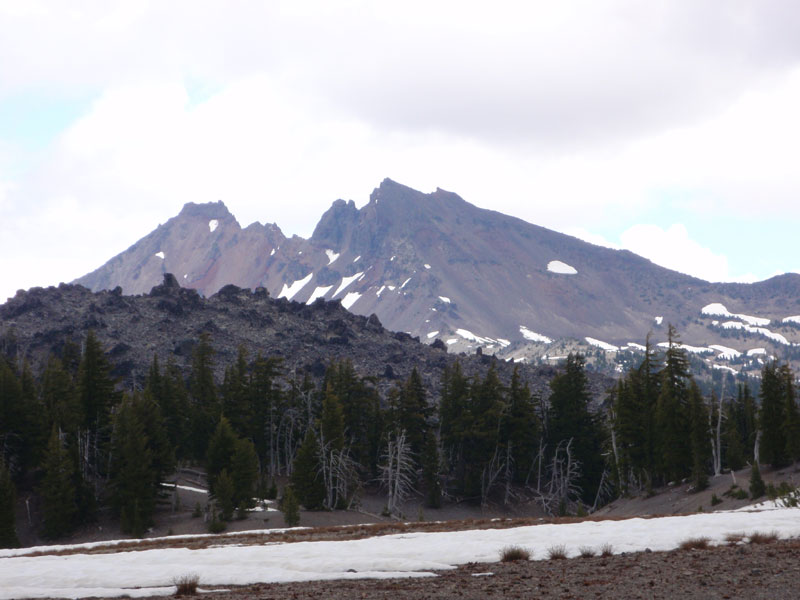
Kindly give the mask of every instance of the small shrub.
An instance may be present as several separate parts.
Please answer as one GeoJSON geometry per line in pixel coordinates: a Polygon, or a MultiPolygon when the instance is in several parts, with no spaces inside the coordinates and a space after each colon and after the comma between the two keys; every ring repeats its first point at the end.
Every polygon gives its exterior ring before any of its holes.
{"type": "Polygon", "coordinates": [[[281,508],[286,526],[291,527],[295,527],[299,525],[300,521],[300,508],[299,501],[291,485],[289,485],[284,490],[284,495],[281,504],[281,508]]]}
{"type": "Polygon", "coordinates": [[[766,489],[766,494],[769,500],[773,500],[773,501],[777,499],[779,494],[777,489],[772,483],[768,483],[766,489]]]}
{"type": "Polygon", "coordinates": [[[208,532],[215,534],[223,532],[227,527],[225,521],[220,519],[215,512],[212,518],[208,524],[208,532]]]}
{"type": "Polygon", "coordinates": [[[714,494],[712,494],[711,501],[711,506],[715,506],[721,504],[722,500],[714,494]]]}
{"type": "Polygon", "coordinates": [[[755,532],[749,535],[749,543],[754,544],[766,544],[775,542],[779,539],[779,535],[777,531],[771,531],[766,533],[762,532],[755,532]]]}
{"type": "Polygon", "coordinates": [[[549,559],[554,560],[566,559],[567,557],[566,547],[563,545],[555,545],[548,548],[547,553],[549,559]]]}
{"type": "Polygon", "coordinates": [[[696,538],[690,538],[683,541],[678,545],[681,550],[692,550],[690,549],[704,550],[709,548],[709,538],[705,537],[700,537],[696,538]]]}
{"type": "Polygon", "coordinates": [[[613,555],[613,548],[612,544],[608,543],[607,543],[600,547],[601,556],[604,557],[608,557],[613,555]]]}
{"type": "Polygon", "coordinates": [[[594,557],[596,553],[594,549],[586,546],[579,547],[579,556],[582,558],[589,558],[594,557]]]}
{"type": "Polygon", "coordinates": [[[514,546],[507,546],[501,550],[501,562],[510,562],[530,559],[530,553],[528,549],[520,546],[512,545],[514,546]]]}
{"type": "Polygon", "coordinates": [[[745,536],[743,533],[730,533],[725,536],[725,541],[729,544],[737,544],[743,540],[745,536]]]}
{"type": "Polygon", "coordinates": [[[744,500],[748,498],[748,494],[746,490],[739,488],[731,493],[731,497],[735,499],[744,500]]]}
{"type": "Polygon", "coordinates": [[[187,574],[173,580],[173,583],[176,587],[175,595],[177,596],[196,595],[199,581],[199,576],[196,574],[187,574]]]}

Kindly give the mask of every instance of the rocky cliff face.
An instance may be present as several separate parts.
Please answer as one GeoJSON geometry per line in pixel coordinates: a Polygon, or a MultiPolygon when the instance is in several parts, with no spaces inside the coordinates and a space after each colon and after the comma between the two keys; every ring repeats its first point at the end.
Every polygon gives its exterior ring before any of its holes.
{"type": "MultiPolygon", "coordinates": [[[[257,355],[282,357],[284,373],[321,378],[331,361],[350,360],[359,376],[380,378],[383,390],[406,378],[416,366],[433,398],[437,397],[443,368],[459,359],[466,374],[485,374],[492,363],[504,381],[509,381],[514,365],[487,355],[456,355],[446,352],[443,344],[426,345],[406,334],[387,331],[376,316],[353,315],[337,302],[315,301],[311,305],[271,298],[263,287],[253,291],[228,285],[209,298],[203,298],[194,290],[180,287],[176,278],[169,273],[148,295],[124,296],[119,287],[111,291],[92,292],[76,284],[20,292],[0,308],[0,351],[18,361],[27,360],[38,370],[52,353],[58,354],[68,340],[80,343],[92,328],[116,367],[115,373],[129,388],[142,386],[155,353],[162,364],[172,360],[188,374],[193,350],[201,333],[207,333],[214,348],[217,377],[221,382],[224,368],[233,364],[242,345],[252,360],[257,355]]],[[[520,365],[522,374],[534,390],[546,394],[553,368],[520,365]]],[[[593,393],[600,399],[611,380],[592,373],[593,393]]]]}
{"type": "MultiPolygon", "coordinates": [[[[253,224],[243,230],[222,204],[188,205],[178,215],[117,257],[77,281],[95,291],[120,286],[125,294],[143,293],[159,282],[164,271],[174,272],[180,283],[208,297],[228,283],[251,289],[262,286],[274,296],[311,304],[318,298],[337,300],[354,314],[376,314],[388,329],[407,332],[429,342],[439,338],[451,349],[472,351],[477,347],[518,359],[560,354],[548,344],[559,338],[576,338],[584,346],[605,352],[642,343],[650,330],[656,343],[665,341],[667,323],[676,324],[685,343],[701,348],[703,357],[738,371],[740,364],[719,356],[733,356],[711,346],[723,346],[746,357],[748,352],[763,347],[768,355],[782,356],[800,354],[800,317],[800,275],[786,275],[756,284],[713,284],[662,268],[629,252],[599,247],[493,211],[479,209],[444,189],[425,195],[387,179],[373,192],[368,203],[358,210],[352,201],[337,200],[322,217],[310,239],[286,238],[275,225],[253,224]],[[720,303],[728,313],[712,314],[704,308],[720,303]],[[754,316],[761,331],[739,315],[754,316]]],[[[756,357],[748,368],[759,368],[756,357]]]]}

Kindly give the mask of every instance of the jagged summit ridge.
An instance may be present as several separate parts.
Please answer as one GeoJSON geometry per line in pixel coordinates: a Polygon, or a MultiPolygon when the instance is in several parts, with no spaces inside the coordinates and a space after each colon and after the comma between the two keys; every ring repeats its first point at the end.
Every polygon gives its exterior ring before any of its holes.
{"type": "MultiPolygon", "coordinates": [[[[790,351],[800,339],[787,317],[800,315],[800,275],[786,275],[756,284],[713,284],[663,268],[630,252],[599,247],[495,211],[478,208],[452,192],[439,189],[429,195],[385,178],[360,209],[352,201],[336,200],[321,217],[310,239],[284,236],[277,226],[251,225],[243,230],[222,203],[185,206],[181,213],[94,272],[77,281],[94,290],[122,287],[125,294],[144,294],[161,281],[164,272],[174,273],[179,284],[209,296],[228,284],[254,289],[263,286],[271,296],[310,304],[319,298],[338,301],[351,312],[364,315],[376,314],[389,329],[407,332],[431,343],[439,337],[450,350],[480,347],[516,358],[526,358],[525,347],[567,337],[575,338],[603,350],[641,343],[652,330],[654,342],[664,342],[667,323],[677,324],[685,343],[706,348],[715,344],[746,352],[778,339],[757,331],[725,329],[722,321],[701,315],[703,306],[721,302],[734,313],[757,314],[772,321],[769,332],[786,338],[790,351]],[[734,344],[732,334],[743,338],[734,344]]],[[[548,355],[560,355],[544,348],[548,355]]]]}

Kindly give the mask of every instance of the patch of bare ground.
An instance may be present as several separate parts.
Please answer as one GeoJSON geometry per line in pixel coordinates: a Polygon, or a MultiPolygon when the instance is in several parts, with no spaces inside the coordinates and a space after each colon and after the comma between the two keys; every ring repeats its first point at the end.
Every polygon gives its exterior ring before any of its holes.
{"type": "MultiPolygon", "coordinates": [[[[51,550],[46,549],[29,552],[27,556],[85,554],[97,554],[147,550],[161,548],[178,548],[199,549],[229,545],[254,545],[270,543],[286,543],[310,541],[333,541],[352,540],[378,536],[417,532],[440,532],[485,529],[503,529],[534,525],[575,523],[585,521],[623,521],[627,517],[590,515],[586,517],[550,517],[471,519],[447,521],[387,522],[367,524],[345,525],[270,531],[266,530],[250,532],[246,531],[228,534],[164,537],[123,541],[105,544],[99,543],[92,547],[69,547],[51,550]]],[[[638,518],[656,518],[654,515],[638,518]]]]}
{"type": "Polygon", "coordinates": [[[567,559],[467,564],[452,570],[439,572],[432,578],[373,580],[345,580],[280,584],[261,584],[213,593],[214,600],[263,600],[291,598],[297,600],[338,600],[353,598],[399,600],[424,598],[433,599],[456,598],[467,600],[511,598],[554,598],[705,599],[739,598],[781,600],[796,598],[800,583],[800,540],[778,540],[770,545],[741,544],[712,546],[704,550],[680,549],[667,552],[646,552],[567,559]]]}

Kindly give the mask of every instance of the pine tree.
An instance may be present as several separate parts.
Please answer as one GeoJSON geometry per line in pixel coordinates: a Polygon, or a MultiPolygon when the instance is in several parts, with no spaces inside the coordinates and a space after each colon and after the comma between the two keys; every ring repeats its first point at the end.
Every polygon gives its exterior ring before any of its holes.
{"type": "Polygon", "coordinates": [[[319,460],[319,443],[312,428],[308,428],[305,438],[296,455],[290,480],[293,489],[300,503],[308,510],[318,510],[322,508],[325,495],[325,488],[321,477],[319,473],[320,469],[319,460]]]}
{"type": "Polygon", "coordinates": [[[696,383],[692,380],[689,392],[689,406],[691,430],[692,472],[692,478],[695,492],[708,488],[708,463],[710,456],[710,448],[708,434],[708,414],[700,391],[696,383]]]}
{"type": "Polygon", "coordinates": [[[234,490],[233,504],[240,509],[253,508],[255,491],[259,475],[258,458],[253,444],[250,440],[238,439],[235,443],[231,463],[230,472],[234,490]]]}
{"type": "Polygon", "coordinates": [[[430,508],[440,508],[442,501],[441,468],[441,463],[437,441],[434,432],[429,430],[427,434],[421,459],[422,471],[422,478],[425,490],[425,505],[430,508]]]}
{"type": "Polygon", "coordinates": [[[655,420],[656,444],[657,454],[660,458],[660,472],[665,481],[676,481],[690,474],[692,464],[691,445],[688,441],[690,424],[687,383],[689,379],[688,360],[685,350],[681,349],[675,328],[670,324],[668,331],[668,348],[665,354],[664,366],[660,374],[661,385],[656,407],[655,420]]]}
{"type": "Polygon", "coordinates": [[[333,389],[333,385],[329,383],[325,390],[325,394],[323,398],[322,413],[320,424],[320,430],[322,439],[325,444],[330,445],[332,449],[341,450],[344,446],[345,441],[344,430],[344,418],[341,404],[333,389]]]}
{"type": "Polygon", "coordinates": [[[283,514],[285,525],[288,527],[295,527],[299,525],[300,521],[300,507],[297,496],[290,484],[284,490],[284,495],[281,504],[281,509],[283,514]]]}
{"type": "Polygon", "coordinates": [[[235,506],[234,500],[235,496],[235,490],[234,483],[226,467],[218,475],[212,496],[217,503],[219,508],[222,520],[228,521],[232,518],[235,506]]]}
{"type": "Polygon", "coordinates": [[[749,488],[751,499],[756,499],[762,497],[766,491],[766,486],[760,474],[758,463],[754,462],[751,468],[751,472],[749,488]]]}
{"type": "Polygon", "coordinates": [[[776,467],[782,467],[788,465],[789,457],[787,453],[787,440],[785,434],[786,410],[786,398],[785,381],[777,364],[773,362],[763,366],[760,394],[761,398],[760,421],[760,428],[762,433],[760,443],[760,461],[776,467]]]}
{"type": "Polygon", "coordinates": [[[137,396],[125,398],[119,407],[114,418],[114,434],[112,440],[112,464],[110,481],[112,493],[112,504],[120,517],[122,531],[140,537],[152,523],[159,483],[159,475],[153,464],[153,454],[149,446],[149,441],[135,405],[141,401],[137,396]]]}
{"type": "Polygon", "coordinates": [[[220,419],[215,430],[208,443],[208,447],[206,459],[206,467],[210,493],[214,494],[218,478],[223,470],[227,470],[230,477],[230,470],[234,453],[235,454],[237,438],[228,420],[223,415],[220,419]]]}
{"type": "Polygon", "coordinates": [[[11,548],[19,546],[19,542],[16,531],[15,516],[16,505],[15,488],[9,471],[6,467],[5,463],[0,457],[0,548],[11,548]]]}
{"type": "Polygon", "coordinates": [[[427,431],[427,419],[428,409],[425,389],[421,378],[415,366],[401,390],[398,412],[399,427],[406,432],[408,443],[414,456],[421,456],[422,451],[427,431]]]}
{"type": "Polygon", "coordinates": [[[527,384],[522,384],[519,373],[519,369],[515,367],[512,376],[511,384],[508,393],[508,400],[506,409],[501,418],[500,433],[500,443],[506,450],[506,459],[509,463],[509,471],[512,475],[512,482],[519,484],[524,483],[531,468],[536,449],[538,446],[541,433],[541,427],[536,411],[536,407],[533,401],[527,384]]]}
{"type": "Polygon", "coordinates": [[[783,380],[783,386],[785,402],[784,435],[786,439],[786,453],[789,459],[793,462],[800,460],[800,416],[798,409],[796,398],[794,380],[794,374],[788,365],[783,365],[780,370],[780,375],[783,380]]]}
{"type": "Polygon", "coordinates": [[[197,459],[205,456],[207,449],[207,443],[221,414],[221,409],[218,401],[214,377],[214,364],[213,359],[215,352],[211,345],[209,333],[203,332],[199,338],[198,343],[193,352],[192,366],[189,381],[189,387],[192,405],[191,441],[194,455],[197,459]]]}
{"type": "Polygon", "coordinates": [[[589,503],[594,500],[604,469],[604,462],[602,456],[603,436],[601,427],[588,410],[590,397],[585,373],[583,356],[570,354],[565,364],[564,372],[558,374],[550,382],[551,391],[547,438],[549,447],[554,450],[560,443],[565,444],[571,439],[573,456],[581,464],[581,475],[577,482],[583,501],[589,503]]]}
{"type": "Polygon", "coordinates": [[[42,498],[44,536],[48,538],[58,538],[72,531],[78,514],[77,493],[74,482],[75,476],[75,467],[69,455],[63,446],[58,430],[54,427],[52,431],[43,463],[44,475],[39,492],[42,498]]]}
{"type": "Polygon", "coordinates": [[[84,350],[78,372],[78,390],[82,409],[84,430],[106,434],[109,428],[111,417],[111,407],[116,404],[120,396],[115,390],[115,384],[110,375],[111,367],[93,330],[89,330],[85,341],[84,350]]]}

